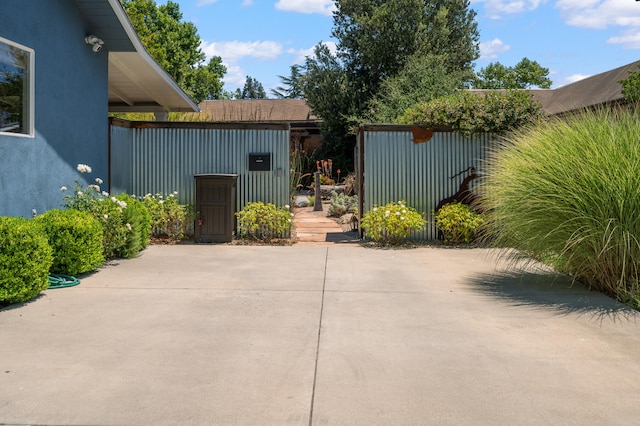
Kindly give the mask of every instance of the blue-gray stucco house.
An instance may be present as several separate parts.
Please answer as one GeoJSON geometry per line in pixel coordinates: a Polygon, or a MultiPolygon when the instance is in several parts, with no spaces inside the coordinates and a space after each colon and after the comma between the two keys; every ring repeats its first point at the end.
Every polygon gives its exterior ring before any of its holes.
{"type": "Polygon", "coordinates": [[[0,216],[31,216],[33,211],[40,213],[63,204],[62,186],[70,187],[80,177],[76,169],[78,164],[88,164],[93,170],[84,183],[92,183],[97,176],[102,179],[104,188],[108,188],[109,158],[108,112],[153,112],[161,116],[170,111],[198,111],[198,107],[157,64],[143,47],[118,0],[2,0],[0,19],[0,216]]]}

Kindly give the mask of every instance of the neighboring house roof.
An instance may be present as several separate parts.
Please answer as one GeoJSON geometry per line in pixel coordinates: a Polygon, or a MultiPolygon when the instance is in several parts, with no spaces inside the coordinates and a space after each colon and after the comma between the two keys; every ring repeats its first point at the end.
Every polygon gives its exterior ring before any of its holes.
{"type": "Polygon", "coordinates": [[[530,90],[535,100],[541,103],[545,112],[550,115],[559,114],[585,108],[623,102],[622,87],[619,81],[627,77],[630,71],[637,71],[640,60],[608,71],[601,73],[555,89],[536,89],[530,90]]]}
{"type": "MultiPolygon", "coordinates": [[[[585,108],[623,102],[622,87],[619,81],[627,77],[630,71],[639,71],[640,60],[609,71],[598,74],[555,89],[528,89],[536,101],[540,102],[545,112],[550,115],[559,114],[585,108]]],[[[260,100],[219,100],[203,101],[199,106],[207,121],[220,122],[266,122],[317,123],[321,120],[312,113],[311,109],[305,100],[277,99],[262,99],[260,100]]],[[[488,90],[472,90],[472,92],[482,93],[488,90]]]]}
{"type": "Polygon", "coordinates": [[[291,123],[300,122],[316,122],[320,120],[312,114],[311,109],[305,100],[293,99],[262,99],[258,100],[216,100],[204,101],[199,104],[202,114],[206,117],[208,121],[221,122],[287,122],[291,123]]]}
{"type": "Polygon", "coordinates": [[[198,111],[197,105],[160,66],[145,49],[119,0],[74,0],[81,13],[88,23],[87,34],[95,35],[104,41],[104,51],[108,51],[109,112],[139,112],[198,111]]]}

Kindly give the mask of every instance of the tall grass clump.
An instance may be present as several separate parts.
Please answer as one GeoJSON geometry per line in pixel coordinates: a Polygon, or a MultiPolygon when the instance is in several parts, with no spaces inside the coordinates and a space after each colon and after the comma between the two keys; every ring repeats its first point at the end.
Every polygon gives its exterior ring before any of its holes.
{"type": "Polygon", "coordinates": [[[600,110],[593,112],[586,112],[517,131],[502,139],[497,149],[489,156],[486,171],[481,187],[490,237],[501,247],[516,248],[521,254],[546,262],[592,288],[610,295],[636,308],[640,307],[640,117],[629,112],[600,110]]]}

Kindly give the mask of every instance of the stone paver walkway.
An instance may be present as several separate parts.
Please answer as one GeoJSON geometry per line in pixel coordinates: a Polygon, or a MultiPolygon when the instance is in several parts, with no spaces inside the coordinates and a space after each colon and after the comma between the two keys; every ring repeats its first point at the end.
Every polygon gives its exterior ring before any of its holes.
{"type": "Polygon", "coordinates": [[[313,207],[294,208],[294,219],[296,242],[298,244],[311,244],[315,245],[332,244],[357,244],[359,240],[357,231],[350,231],[350,225],[340,225],[335,218],[327,217],[326,205],[323,211],[313,211],[313,207]]]}

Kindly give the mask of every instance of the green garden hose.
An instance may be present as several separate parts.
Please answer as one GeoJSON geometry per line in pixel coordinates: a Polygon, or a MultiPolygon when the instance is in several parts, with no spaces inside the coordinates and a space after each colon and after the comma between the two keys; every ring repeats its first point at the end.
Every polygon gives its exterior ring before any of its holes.
{"type": "Polygon", "coordinates": [[[48,276],[49,285],[47,289],[53,289],[71,287],[80,284],[80,280],[72,276],[61,274],[52,274],[48,276]]]}

